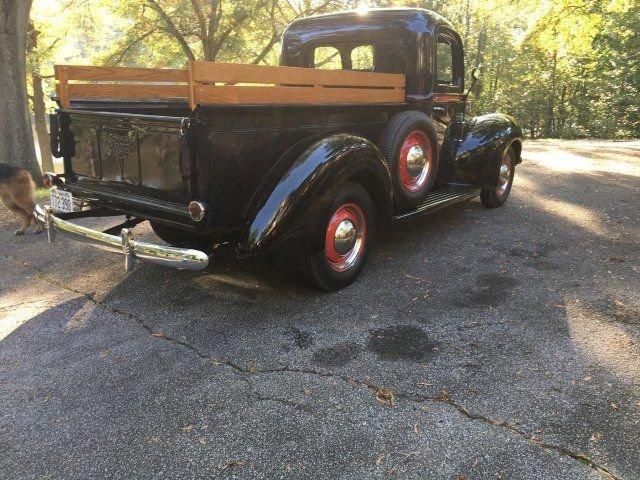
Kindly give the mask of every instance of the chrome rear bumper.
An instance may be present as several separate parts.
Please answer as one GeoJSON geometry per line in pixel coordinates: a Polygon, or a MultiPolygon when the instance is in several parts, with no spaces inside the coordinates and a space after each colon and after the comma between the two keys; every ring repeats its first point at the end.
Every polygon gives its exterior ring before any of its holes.
{"type": "Polygon", "coordinates": [[[200,270],[207,267],[209,260],[208,254],[198,250],[178,248],[153,244],[133,239],[133,232],[127,228],[122,229],[120,236],[112,235],[78,225],[59,218],[54,215],[50,206],[37,205],[35,213],[39,221],[43,222],[45,226],[49,243],[54,243],[57,233],[61,235],[86,244],[109,251],[119,253],[124,255],[126,270],[133,271],[137,260],[143,261],[185,270],[200,270]]]}

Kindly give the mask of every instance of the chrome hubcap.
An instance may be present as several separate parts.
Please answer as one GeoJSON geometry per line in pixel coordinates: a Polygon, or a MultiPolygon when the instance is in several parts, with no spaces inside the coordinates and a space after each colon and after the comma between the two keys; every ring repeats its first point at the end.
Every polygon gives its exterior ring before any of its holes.
{"type": "Polygon", "coordinates": [[[418,177],[424,172],[426,164],[426,159],[422,147],[418,145],[413,145],[410,149],[407,156],[407,171],[410,176],[414,177],[418,177]]]}
{"type": "Polygon", "coordinates": [[[346,203],[336,210],[330,219],[325,236],[325,254],[329,267],[336,272],[343,272],[356,265],[358,260],[364,252],[367,229],[366,221],[364,213],[360,207],[354,203],[346,203]]]}
{"type": "Polygon", "coordinates": [[[432,158],[432,154],[429,141],[425,133],[419,130],[415,130],[408,134],[401,148],[398,166],[401,183],[404,189],[410,192],[419,192],[425,185],[429,177],[432,158]]]}
{"type": "Polygon", "coordinates": [[[344,255],[353,249],[357,238],[357,231],[353,221],[346,219],[341,221],[341,222],[336,229],[334,236],[334,245],[335,249],[340,255],[344,255]]]}
{"type": "Polygon", "coordinates": [[[507,153],[503,158],[499,169],[497,193],[502,196],[507,192],[511,179],[511,158],[507,153]]]}

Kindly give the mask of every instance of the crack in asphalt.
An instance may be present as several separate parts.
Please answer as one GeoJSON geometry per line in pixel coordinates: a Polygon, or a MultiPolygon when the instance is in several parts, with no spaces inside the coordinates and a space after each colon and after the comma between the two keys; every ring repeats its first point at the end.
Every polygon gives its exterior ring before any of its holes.
{"type": "MultiPolygon", "coordinates": [[[[201,359],[212,365],[225,366],[243,374],[263,374],[282,373],[301,374],[325,378],[339,379],[349,384],[365,387],[377,394],[384,388],[365,380],[359,380],[348,376],[304,368],[294,368],[287,366],[277,368],[265,369],[254,367],[244,367],[228,359],[213,358],[187,342],[168,335],[161,331],[155,331],[137,315],[122,309],[109,305],[98,300],[91,294],[72,288],[52,278],[41,270],[2,254],[4,258],[20,266],[33,269],[40,279],[65,290],[79,295],[103,309],[110,312],[133,320],[151,336],[185,348],[201,359]]],[[[474,413],[461,404],[456,402],[448,391],[444,390],[434,396],[427,396],[414,393],[394,392],[394,397],[415,403],[433,402],[448,405],[456,410],[462,416],[473,421],[479,421],[487,425],[503,429],[515,434],[524,440],[542,449],[551,450],[588,466],[606,478],[612,480],[621,480],[608,469],[599,464],[584,453],[574,451],[562,446],[546,442],[533,435],[529,434],[504,420],[492,418],[479,413],[474,413]]],[[[309,413],[314,411],[289,400],[270,397],[254,392],[247,397],[259,401],[273,401],[309,413]]]]}

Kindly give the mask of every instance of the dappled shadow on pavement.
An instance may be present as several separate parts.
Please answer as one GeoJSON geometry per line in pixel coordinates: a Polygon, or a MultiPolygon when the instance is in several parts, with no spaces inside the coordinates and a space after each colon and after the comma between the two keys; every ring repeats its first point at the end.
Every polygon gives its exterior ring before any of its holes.
{"type": "MultiPolygon", "coordinates": [[[[217,473],[232,460],[245,462],[231,467],[238,476],[308,476],[322,468],[330,476],[386,477],[393,466],[415,452],[400,468],[403,478],[480,476],[579,478],[605,469],[622,478],[632,478],[640,468],[637,457],[640,389],[638,272],[639,268],[638,178],[632,158],[626,172],[586,159],[580,171],[545,167],[525,154],[510,201],[503,209],[485,210],[476,200],[455,206],[418,221],[378,232],[375,248],[362,278],[354,286],[330,295],[306,287],[291,267],[236,260],[230,252],[219,252],[205,272],[176,272],[144,264],[128,276],[111,256],[63,241],[52,249],[33,238],[15,239],[2,233],[4,264],[13,272],[2,281],[15,286],[0,290],[0,301],[15,301],[21,288],[31,298],[46,290],[58,292],[0,340],[0,386],[3,390],[0,424],[14,444],[1,466],[28,462],[25,451],[39,451],[44,462],[33,462],[33,475],[46,473],[52,457],[65,455],[64,438],[73,438],[81,462],[97,458],[109,468],[145,467],[139,458],[148,454],[173,473],[184,472],[189,460],[181,451],[188,448],[203,472],[217,473]],[[394,391],[395,407],[385,406],[376,395],[378,386],[394,391]],[[35,442],[27,433],[43,423],[52,442],[35,442]],[[178,471],[166,463],[166,455],[173,455],[178,471]],[[559,449],[540,448],[540,442],[559,449]]],[[[557,154],[548,144],[534,144],[536,153],[557,154]]],[[[59,470],[80,476],[81,468],[66,465],[59,470]]]]}

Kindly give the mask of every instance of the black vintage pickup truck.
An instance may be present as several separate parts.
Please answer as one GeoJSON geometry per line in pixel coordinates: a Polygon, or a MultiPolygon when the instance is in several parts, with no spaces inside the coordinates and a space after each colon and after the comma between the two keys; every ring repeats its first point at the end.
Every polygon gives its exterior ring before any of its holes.
{"type": "Polygon", "coordinates": [[[58,233],[124,255],[126,268],[133,269],[136,261],[148,261],[184,269],[205,269],[214,245],[231,244],[240,256],[295,257],[304,275],[321,288],[334,290],[354,282],[372,249],[375,227],[406,221],[453,203],[479,196],[489,209],[503,205],[509,195],[516,165],[521,161],[522,131],[510,117],[498,113],[466,119],[463,49],[460,37],[443,17],[423,9],[382,9],[315,16],[293,22],[284,32],[279,68],[195,62],[185,70],[57,66],[59,109],[51,117],[53,152],[64,159],[64,175],[45,174],[45,183],[52,188],[52,205],[37,207],[37,215],[45,224],[51,243],[58,233]],[[71,222],[80,217],[125,215],[127,221],[102,233],[71,222]],[[132,230],[141,221],[149,221],[156,234],[171,246],[134,240],[132,230]]]}

